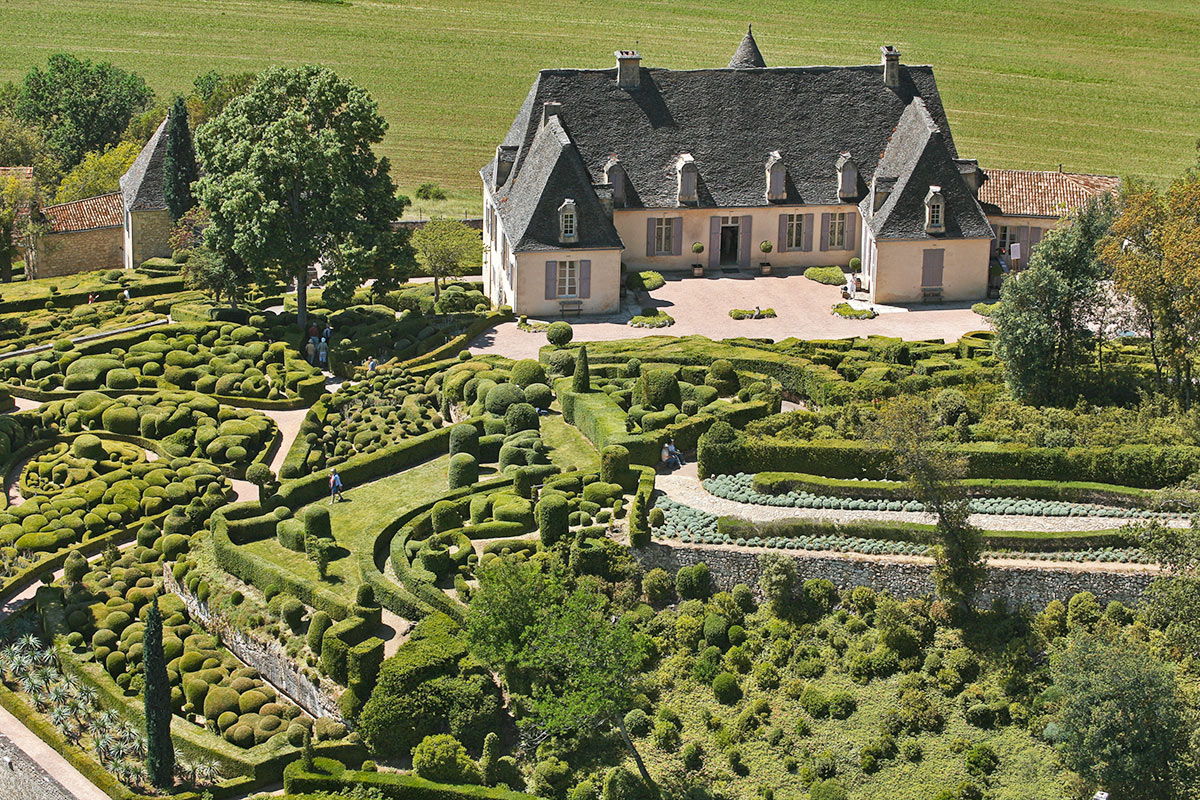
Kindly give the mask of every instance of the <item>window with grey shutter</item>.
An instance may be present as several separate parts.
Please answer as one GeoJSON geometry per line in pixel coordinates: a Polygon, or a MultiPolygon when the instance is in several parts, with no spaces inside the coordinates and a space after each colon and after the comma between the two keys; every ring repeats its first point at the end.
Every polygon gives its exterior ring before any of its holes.
{"type": "Polygon", "coordinates": [[[807,252],[813,249],[814,214],[803,214],[803,250],[807,252]]]}
{"type": "Polygon", "coordinates": [[[858,215],[853,212],[846,213],[845,230],[845,242],[844,249],[852,251],[855,249],[856,232],[858,224],[858,215]]]}
{"type": "Polygon", "coordinates": [[[752,217],[749,215],[742,215],[739,228],[739,235],[740,239],[739,244],[739,266],[744,267],[750,266],[752,241],[752,217]]]}
{"type": "Polygon", "coordinates": [[[676,217],[671,220],[672,237],[671,242],[671,254],[676,256],[681,255],[682,249],[682,218],[676,217]]]}
{"type": "Polygon", "coordinates": [[[923,251],[922,276],[922,288],[941,288],[943,284],[944,249],[927,249],[923,251]]]}
{"type": "Polygon", "coordinates": [[[558,278],[558,262],[555,260],[545,262],[545,299],[549,300],[557,298],[558,278]]]}
{"type": "Polygon", "coordinates": [[[822,213],[821,218],[821,230],[820,251],[826,251],[829,249],[829,238],[831,217],[831,213],[822,213]]]}
{"type": "Polygon", "coordinates": [[[590,299],[590,274],[591,264],[590,260],[584,259],[579,261],[579,272],[578,293],[577,295],[579,299],[590,299]]]}
{"type": "Polygon", "coordinates": [[[716,267],[719,265],[720,253],[721,231],[721,216],[711,216],[710,221],[709,264],[709,267],[716,267]]]}
{"type": "Polygon", "coordinates": [[[778,235],[777,250],[782,253],[790,249],[788,246],[788,235],[789,221],[794,215],[780,214],[778,222],[778,235]]]}
{"type": "Polygon", "coordinates": [[[648,218],[647,223],[646,256],[651,257],[655,256],[656,252],[655,247],[655,239],[657,218],[648,218]]]}

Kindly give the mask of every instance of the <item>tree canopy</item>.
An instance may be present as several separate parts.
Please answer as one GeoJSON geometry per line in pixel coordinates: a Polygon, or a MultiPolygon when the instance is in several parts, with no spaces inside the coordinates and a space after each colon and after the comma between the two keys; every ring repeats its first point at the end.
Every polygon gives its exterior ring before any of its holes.
{"type": "Polygon", "coordinates": [[[306,276],[309,267],[321,261],[331,284],[356,286],[393,258],[397,244],[390,225],[399,212],[387,160],[376,156],[371,147],[381,141],[387,126],[367,92],[325,68],[308,65],[294,68],[270,68],[245,92],[229,101],[219,114],[197,130],[196,144],[203,175],[192,187],[197,199],[210,212],[212,223],[205,237],[215,251],[231,253],[272,279],[297,279],[300,326],[307,325],[306,276]]]}
{"type": "Polygon", "coordinates": [[[480,265],[483,252],[483,244],[479,232],[454,219],[430,219],[412,235],[412,243],[418,263],[434,277],[435,301],[440,295],[439,280],[463,275],[467,269],[477,269],[480,265]]]}
{"type": "Polygon", "coordinates": [[[119,191],[120,185],[120,178],[129,168],[139,155],[142,146],[129,142],[121,142],[104,150],[86,154],[81,162],[63,177],[54,198],[54,203],[64,203],[119,191]]]}
{"type": "Polygon", "coordinates": [[[44,68],[36,66],[29,71],[22,82],[15,106],[16,116],[43,129],[48,145],[68,169],[79,163],[85,153],[101,150],[118,142],[134,114],[146,108],[153,101],[153,93],[141,77],[105,62],[96,63],[64,53],[51,55],[44,68]]]}

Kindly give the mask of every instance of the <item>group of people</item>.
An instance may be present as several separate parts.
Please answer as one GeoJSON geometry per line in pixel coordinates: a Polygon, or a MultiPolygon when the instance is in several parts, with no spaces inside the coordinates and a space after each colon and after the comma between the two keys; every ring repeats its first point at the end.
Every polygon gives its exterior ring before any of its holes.
{"type": "Polygon", "coordinates": [[[668,439],[663,445],[661,453],[661,462],[668,467],[679,468],[683,466],[683,457],[682,453],[675,445],[673,439],[668,439]]]}
{"type": "Polygon", "coordinates": [[[329,345],[332,335],[332,330],[327,322],[323,330],[319,329],[315,322],[310,325],[308,332],[308,338],[305,348],[306,359],[310,365],[318,366],[322,369],[327,369],[329,345]]]}

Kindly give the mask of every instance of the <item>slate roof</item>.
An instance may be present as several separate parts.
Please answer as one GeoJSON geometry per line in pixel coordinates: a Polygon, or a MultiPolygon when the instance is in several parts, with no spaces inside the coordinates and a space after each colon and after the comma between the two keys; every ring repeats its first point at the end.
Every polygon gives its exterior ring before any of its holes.
{"type": "Polygon", "coordinates": [[[166,205],[163,193],[163,163],[167,146],[166,129],[169,117],[164,119],[128,170],[120,179],[120,188],[124,204],[131,211],[142,211],[165,210],[166,205]]]}
{"type": "Polygon", "coordinates": [[[748,29],[746,34],[729,63],[728,68],[735,69],[764,68],[766,64],[753,36],[751,25],[748,29]]]}
{"type": "MultiPolygon", "coordinates": [[[[559,118],[552,117],[534,133],[520,173],[509,180],[497,195],[497,207],[507,237],[514,252],[622,248],[623,244],[593,187],[593,180],[569,134],[559,118]],[[568,197],[576,203],[578,242],[560,243],[558,209],[568,197]]],[[[481,177],[490,184],[493,163],[481,170],[481,177]]]]}
{"type": "Polygon", "coordinates": [[[894,177],[895,181],[887,198],[877,211],[872,212],[873,200],[869,192],[860,204],[860,210],[878,240],[898,239],[992,238],[994,234],[983,211],[964,179],[947,145],[946,138],[921,99],[917,98],[905,110],[874,173],[878,182],[894,177]],[[925,200],[932,186],[938,186],[945,201],[945,233],[931,234],[925,231],[925,200]]]}
{"type": "Polygon", "coordinates": [[[87,198],[67,203],[44,207],[42,212],[50,226],[50,233],[66,233],[123,226],[123,209],[122,196],[118,191],[113,193],[87,198]]]}
{"type": "Polygon", "coordinates": [[[985,171],[988,179],[980,189],[979,200],[987,213],[1011,216],[1030,216],[1059,218],[1084,205],[1091,197],[1118,192],[1120,179],[1112,176],[1070,173],[1060,171],[1037,171],[998,169],[990,169],[985,171]]]}
{"type": "Polygon", "coordinates": [[[913,98],[921,98],[942,134],[943,145],[950,159],[957,156],[931,67],[905,65],[900,68],[900,85],[894,89],[884,86],[882,65],[685,70],[640,67],[640,86],[635,89],[618,89],[615,70],[548,69],[540,71],[502,144],[518,150],[510,181],[519,180],[540,122],[544,102],[562,103],[560,114],[594,183],[605,183],[603,166],[614,155],[620,160],[628,179],[626,207],[677,207],[677,181],[673,166],[681,153],[691,153],[697,166],[699,207],[765,206],[765,165],[771,151],[779,150],[786,168],[785,200],[788,204],[839,204],[835,164],[841,152],[849,152],[858,166],[862,194],[902,114],[913,98]]]}

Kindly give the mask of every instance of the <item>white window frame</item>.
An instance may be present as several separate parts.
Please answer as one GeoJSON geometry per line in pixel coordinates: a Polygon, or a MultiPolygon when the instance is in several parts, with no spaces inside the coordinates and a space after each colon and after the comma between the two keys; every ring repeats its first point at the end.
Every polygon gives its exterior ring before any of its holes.
{"type": "Polygon", "coordinates": [[[578,283],[579,279],[578,262],[574,260],[559,260],[557,268],[557,297],[573,298],[578,296],[578,283]]]}
{"type": "Polygon", "coordinates": [[[804,214],[787,214],[785,241],[785,250],[803,250],[804,222],[804,214]]]}
{"type": "Polygon", "coordinates": [[[673,244],[673,222],[672,218],[655,218],[655,230],[654,243],[655,255],[670,255],[674,253],[673,244]]]}
{"type": "Polygon", "coordinates": [[[935,201],[930,203],[929,215],[930,227],[939,229],[944,227],[944,209],[943,204],[939,201],[935,201]]]}
{"type": "Polygon", "coordinates": [[[572,238],[576,236],[576,214],[572,211],[564,211],[562,215],[562,238],[567,239],[572,238]]]}
{"type": "Polygon", "coordinates": [[[846,212],[833,212],[830,216],[829,229],[828,233],[829,241],[828,245],[830,249],[845,249],[846,235],[846,212]]]}

